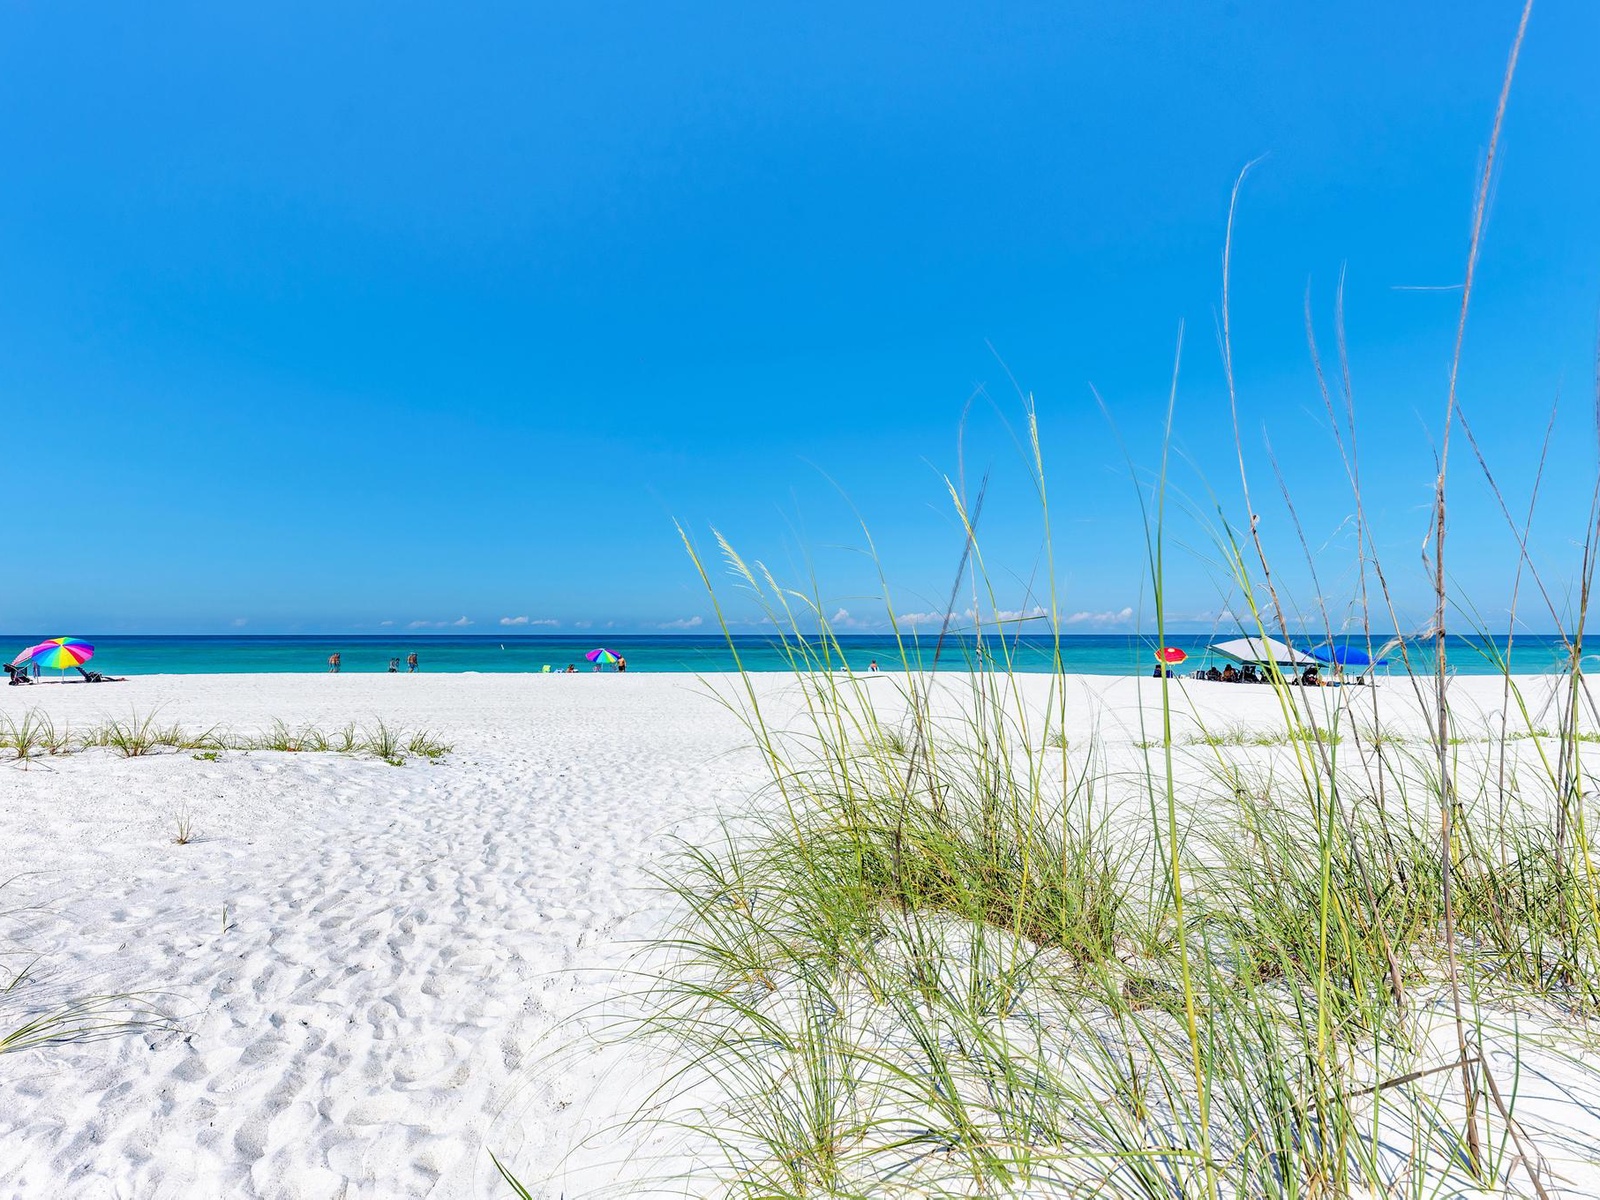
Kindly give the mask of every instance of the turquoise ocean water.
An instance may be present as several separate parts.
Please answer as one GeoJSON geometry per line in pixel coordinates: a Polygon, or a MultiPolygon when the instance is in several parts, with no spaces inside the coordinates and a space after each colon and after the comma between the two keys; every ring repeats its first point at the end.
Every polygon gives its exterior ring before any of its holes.
{"type": "MultiPolygon", "coordinates": [[[[383,672],[391,659],[416,652],[424,672],[538,672],[547,664],[557,671],[571,663],[586,671],[585,651],[603,645],[624,655],[632,672],[721,672],[735,669],[735,651],[746,670],[788,670],[788,662],[769,636],[738,637],[732,650],[721,637],[624,635],[426,636],[142,636],[77,634],[97,646],[92,666],[110,674],[290,672],[325,672],[328,654],[339,651],[344,672],[383,672]]],[[[1150,674],[1153,666],[1154,638],[1134,635],[1074,635],[1061,638],[1062,661],[1066,672],[1102,675],[1150,674]]],[[[1506,640],[1452,638],[1448,655],[1451,668],[1461,674],[1497,674],[1496,657],[1505,654],[1506,640]]],[[[885,671],[902,666],[901,650],[892,637],[857,635],[840,638],[846,666],[863,671],[874,658],[885,671]]],[[[1519,634],[1511,648],[1511,662],[1516,673],[1544,673],[1560,669],[1562,654],[1558,638],[1519,634]]],[[[1019,670],[1049,671],[1054,655],[1049,637],[1027,636],[1004,641],[1019,670]]],[[[1208,664],[1206,645],[1238,634],[1169,636],[1166,644],[1187,650],[1191,658],[1179,671],[1208,664]]],[[[961,669],[974,661],[978,648],[973,637],[948,638],[938,664],[941,669],[961,669]]],[[[933,665],[935,637],[904,643],[913,664],[933,665]]],[[[52,635],[0,635],[0,647],[19,649],[52,635]]],[[[1418,643],[1409,650],[1415,667],[1432,670],[1431,646],[1418,643]]],[[[985,638],[985,651],[1001,654],[1000,638],[985,638]]],[[[1390,674],[1404,671],[1398,654],[1390,653],[1390,674]]]]}

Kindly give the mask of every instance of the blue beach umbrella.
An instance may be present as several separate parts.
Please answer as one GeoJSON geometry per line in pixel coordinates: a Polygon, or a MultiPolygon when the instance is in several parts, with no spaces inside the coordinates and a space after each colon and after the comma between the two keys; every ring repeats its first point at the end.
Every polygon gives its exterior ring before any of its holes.
{"type": "Polygon", "coordinates": [[[1312,648],[1311,653],[1319,661],[1344,667],[1355,667],[1362,668],[1388,665],[1388,658],[1373,659],[1367,652],[1354,646],[1329,644],[1312,648]]]}

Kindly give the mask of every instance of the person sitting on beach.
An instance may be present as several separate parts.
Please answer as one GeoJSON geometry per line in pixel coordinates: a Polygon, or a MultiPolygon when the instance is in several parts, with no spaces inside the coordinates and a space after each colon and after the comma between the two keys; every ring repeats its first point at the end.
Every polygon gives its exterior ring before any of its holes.
{"type": "Polygon", "coordinates": [[[418,656],[416,652],[410,652],[406,659],[407,669],[408,673],[414,673],[418,671],[418,656]]]}
{"type": "Polygon", "coordinates": [[[33,680],[29,677],[27,664],[20,666],[10,663],[5,663],[4,668],[9,677],[8,685],[13,686],[31,684],[33,680]]]}
{"type": "Polygon", "coordinates": [[[1307,666],[1301,677],[1300,682],[1302,686],[1308,686],[1315,687],[1321,684],[1320,676],[1317,666],[1307,666]]]}
{"type": "Polygon", "coordinates": [[[568,667],[566,668],[564,673],[577,673],[577,669],[575,665],[569,663],[568,667]]]}
{"type": "Polygon", "coordinates": [[[870,673],[876,673],[880,670],[876,659],[872,659],[868,669],[870,673]]]}
{"type": "Polygon", "coordinates": [[[1255,664],[1246,664],[1241,671],[1240,682],[1247,683],[1257,683],[1262,681],[1258,677],[1255,664]]]}
{"type": "Polygon", "coordinates": [[[330,654],[328,661],[328,667],[329,673],[339,673],[341,665],[341,654],[337,651],[330,654]]]}
{"type": "Polygon", "coordinates": [[[1224,682],[1234,683],[1239,681],[1239,674],[1234,665],[1230,664],[1222,671],[1221,680],[1224,682]]]}
{"type": "Polygon", "coordinates": [[[1207,681],[1215,682],[1220,681],[1223,677],[1219,669],[1213,666],[1206,671],[1204,676],[1207,681]]]}

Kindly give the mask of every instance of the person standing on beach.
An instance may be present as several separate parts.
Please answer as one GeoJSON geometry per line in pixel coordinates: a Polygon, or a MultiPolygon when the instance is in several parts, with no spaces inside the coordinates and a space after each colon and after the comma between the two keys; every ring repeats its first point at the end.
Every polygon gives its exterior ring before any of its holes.
{"type": "Polygon", "coordinates": [[[328,659],[328,667],[329,673],[339,673],[341,664],[341,654],[336,651],[331,653],[328,659]]]}
{"type": "Polygon", "coordinates": [[[619,655],[616,665],[616,670],[619,672],[626,672],[627,668],[625,657],[619,655]]]}
{"type": "Polygon", "coordinates": [[[388,673],[397,673],[399,669],[400,659],[397,657],[393,657],[389,660],[388,673]]]}
{"type": "Polygon", "coordinates": [[[412,652],[408,654],[406,661],[408,673],[414,673],[418,671],[418,656],[416,652],[412,652]]]}

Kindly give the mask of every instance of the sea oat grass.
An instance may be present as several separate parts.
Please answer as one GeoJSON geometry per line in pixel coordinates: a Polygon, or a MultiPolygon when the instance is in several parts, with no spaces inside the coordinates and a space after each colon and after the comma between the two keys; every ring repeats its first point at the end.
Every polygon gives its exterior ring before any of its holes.
{"type": "MultiPolygon", "coordinates": [[[[16,940],[11,919],[32,910],[28,908],[0,910],[0,1056],[29,1050],[38,1051],[52,1046],[109,1038],[136,1032],[172,1028],[169,1021],[149,997],[125,993],[73,996],[53,980],[49,955],[34,952],[16,940]]],[[[0,882],[1,894],[13,881],[0,882]]]]}
{"type": "MultiPolygon", "coordinates": [[[[1519,1054],[1516,1032],[1490,1028],[1477,1006],[1491,994],[1583,1003],[1597,982],[1593,927],[1578,920],[1593,898],[1593,872],[1573,846],[1594,817],[1571,803],[1564,844],[1547,823],[1573,773],[1559,769],[1565,747],[1505,736],[1472,761],[1458,755],[1448,789],[1426,747],[1310,706],[1339,696],[1275,684],[1278,722],[1174,738],[1170,687],[1157,684],[1162,724],[1133,776],[1113,772],[1095,739],[1050,738],[1064,681],[1028,685],[998,653],[947,679],[919,670],[872,694],[819,668],[833,644],[820,601],[798,610],[822,631],[784,630],[803,711],[778,725],[747,677],[742,716],[769,769],[768,799],[713,844],[685,849],[666,877],[683,922],[653,947],[639,1035],[670,1053],[693,1111],[671,1119],[717,1149],[719,1189],[750,1197],[1011,1194],[1200,1197],[1423,1196],[1537,1169],[1472,1129],[1444,1082],[1466,1070],[1479,1097],[1491,1083],[1481,1057],[1425,1058],[1418,997],[1474,996],[1468,1034],[1519,1054]],[[1447,795],[1455,813],[1449,857],[1439,854],[1437,813],[1447,795]],[[1173,757],[1184,744],[1216,752],[1211,769],[1173,757]],[[1548,765],[1505,772],[1505,756],[1548,765]]],[[[766,576],[723,546],[740,585],[770,596],[766,576]]],[[[791,594],[770,611],[778,623],[796,613],[791,594]]]]}
{"type": "Polygon", "coordinates": [[[1343,739],[1343,735],[1334,731],[1309,725],[1293,726],[1283,729],[1258,728],[1246,725],[1235,725],[1227,728],[1206,730],[1190,735],[1184,739],[1184,744],[1192,746],[1231,747],[1273,747],[1288,746],[1298,742],[1331,745],[1338,745],[1343,739]]]}
{"type": "Polygon", "coordinates": [[[368,754],[400,766],[412,757],[438,762],[453,751],[453,745],[426,729],[403,730],[379,720],[369,729],[352,722],[332,733],[314,725],[292,726],[278,718],[260,732],[237,734],[214,727],[196,730],[177,723],[163,723],[156,712],[106,719],[79,732],[56,727],[48,715],[38,710],[28,710],[19,717],[0,715],[0,750],[23,762],[45,755],[68,754],[83,750],[105,749],[125,758],[143,758],[166,751],[191,751],[193,759],[216,762],[224,751],[251,752],[368,754]]]}
{"type": "Polygon", "coordinates": [[[16,759],[25,761],[41,755],[57,755],[71,748],[71,733],[64,728],[59,731],[48,715],[36,709],[29,709],[19,719],[7,714],[0,717],[0,749],[9,750],[16,759]]]}

